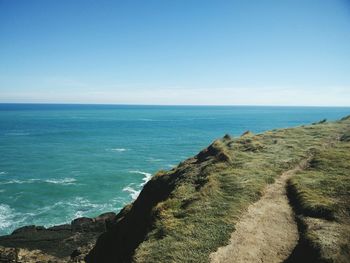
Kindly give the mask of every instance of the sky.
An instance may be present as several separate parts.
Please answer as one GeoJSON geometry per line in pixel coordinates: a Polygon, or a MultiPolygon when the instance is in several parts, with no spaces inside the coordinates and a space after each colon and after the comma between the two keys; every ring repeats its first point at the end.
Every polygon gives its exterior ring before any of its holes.
{"type": "Polygon", "coordinates": [[[0,102],[63,103],[103,103],[126,104],[189,105],[269,105],[350,106],[350,0],[232,0],[228,1],[216,0],[118,0],[114,1],[70,0],[0,0],[0,102]]]}

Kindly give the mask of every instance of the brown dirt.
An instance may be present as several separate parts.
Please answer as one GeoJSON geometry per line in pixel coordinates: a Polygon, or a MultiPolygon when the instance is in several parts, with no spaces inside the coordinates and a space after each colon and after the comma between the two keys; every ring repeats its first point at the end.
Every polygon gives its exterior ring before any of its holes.
{"type": "Polygon", "coordinates": [[[294,214],[286,195],[286,181],[296,172],[306,167],[309,160],[304,160],[295,168],[284,173],[272,184],[268,185],[261,199],[257,202],[251,205],[235,227],[236,230],[232,233],[229,244],[220,248],[215,252],[210,255],[211,263],[226,263],[230,262],[241,263],[259,262],[272,263],[283,262],[290,254],[296,245],[299,238],[297,225],[294,219],[294,214]]]}

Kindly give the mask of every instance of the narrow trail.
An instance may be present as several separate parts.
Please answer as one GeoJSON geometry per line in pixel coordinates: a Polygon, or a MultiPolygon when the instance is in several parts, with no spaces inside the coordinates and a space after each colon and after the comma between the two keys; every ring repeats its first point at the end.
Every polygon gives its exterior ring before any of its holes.
{"type": "Polygon", "coordinates": [[[287,259],[290,254],[297,243],[299,237],[298,232],[297,225],[294,218],[294,213],[289,203],[286,193],[286,184],[288,179],[298,171],[304,169],[307,165],[310,159],[306,159],[293,169],[285,172],[272,184],[268,185],[261,199],[249,207],[247,211],[236,225],[236,230],[231,234],[230,242],[227,246],[221,247],[215,252],[210,255],[211,263],[227,263],[231,262],[238,263],[256,263],[260,262],[269,263],[279,263],[287,259]]]}

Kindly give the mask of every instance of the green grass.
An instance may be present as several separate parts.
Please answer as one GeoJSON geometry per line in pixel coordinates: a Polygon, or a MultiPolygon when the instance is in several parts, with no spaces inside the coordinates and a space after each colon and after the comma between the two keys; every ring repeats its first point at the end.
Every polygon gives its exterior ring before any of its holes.
{"type": "MultiPolygon", "coordinates": [[[[307,177],[301,174],[290,183],[296,186],[302,210],[308,213],[322,216],[326,214],[331,218],[340,218],[343,212],[348,216],[349,209],[342,202],[349,202],[338,193],[349,193],[348,185],[340,183],[347,179],[346,170],[350,169],[342,160],[343,156],[333,152],[324,157],[321,153],[325,144],[334,144],[349,128],[350,119],[345,119],[339,123],[323,122],[310,126],[270,131],[262,134],[254,135],[250,133],[234,140],[228,136],[216,141],[197,156],[185,161],[171,171],[164,171],[153,177],[152,180],[162,180],[162,178],[174,178],[174,188],[167,199],[156,204],[152,209],[152,223],[143,242],[137,247],[132,260],[138,262],[208,262],[209,254],[227,243],[238,219],[250,204],[258,200],[266,184],[271,183],[284,171],[293,167],[312,153],[317,153],[317,157],[313,158],[312,167],[307,177]],[[334,176],[323,177],[320,168],[327,169],[327,173],[337,170],[334,176]],[[339,169],[329,165],[334,163],[343,166],[339,169]]],[[[347,151],[344,147],[343,153],[347,151]]]]}
{"type": "MultiPolygon", "coordinates": [[[[332,144],[328,147],[317,151],[310,163],[310,167],[304,171],[300,172],[289,181],[289,194],[293,201],[296,211],[299,215],[299,220],[302,226],[301,229],[302,243],[307,244],[308,250],[304,254],[313,254],[313,260],[308,262],[348,262],[350,255],[350,151],[349,130],[340,137],[340,141],[332,144]]],[[[294,261],[301,262],[302,257],[294,261]]]]}
{"type": "Polygon", "coordinates": [[[340,219],[344,213],[349,217],[350,205],[350,178],[349,174],[350,168],[350,143],[345,143],[341,142],[328,149],[326,149],[317,153],[310,163],[310,167],[305,171],[301,172],[290,180],[289,184],[295,193],[302,214],[327,219],[340,219]]]}
{"type": "MultiPolygon", "coordinates": [[[[325,151],[325,146],[334,147],[340,143],[346,143],[350,127],[350,117],[337,122],[321,122],[308,126],[275,130],[255,135],[249,132],[236,139],[226,135],[195,156],[186,160],[170,171],[160,171],[145,185],[138,198],[118,215],[118,222],[100,237],[95,247],[87,257],[88,262],[148,262],[152,263],[163,262],[208,262],[210,254],[228,242],[238,220],[251,204],[259,199],[266,185],[274,182],[283,172],[292,168],[312,155],[314,155],[308,176],[302,176],[289,184],[295,191],[294,195],[300,210],[311,215],[335,220],[348,217],[348,208],[340,202],[349,202],[345,199],[336,197],[348,191],[347,184],[340,185],[339,175],[323,179],[320,169],[334,169],[346,176],[347,167],[339,168],[335,167],[331,168],[330,164],[338,160],[339,165],[344,163],[342,154],[330,153],[326,156],[322,155],[325,151]]],[[[340,226],[344,223],[333,221],[340,226]]],[[[333,225],[326,229],[334,229],[333,225]]],[[[316,234],[310,232],[311,237],[316,234]]]]}

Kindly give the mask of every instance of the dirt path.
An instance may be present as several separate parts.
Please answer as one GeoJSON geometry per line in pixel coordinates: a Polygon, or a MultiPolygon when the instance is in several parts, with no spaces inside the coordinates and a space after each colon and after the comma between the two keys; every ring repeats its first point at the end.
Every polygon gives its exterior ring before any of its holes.
{"type": "Polygon", "coordinates": [[[272,184],[267,186],[264,194],[260,200],[249,207],[247,212],[236,225],[236,230],[231,234],[230,242],[227,246],[221,247],[214,253],[210,254],[211,263],[227,263],[231,262],[238,263],[255,263],[259,262],[272,263],[282,262],[288,257],[298,241],[298,231],[293,212],[289,204],[286,194],[286,182],[295,172],[304,168],[307,164],[309,160],[305,160],[295,168],[284,173],[272,184]]]}

